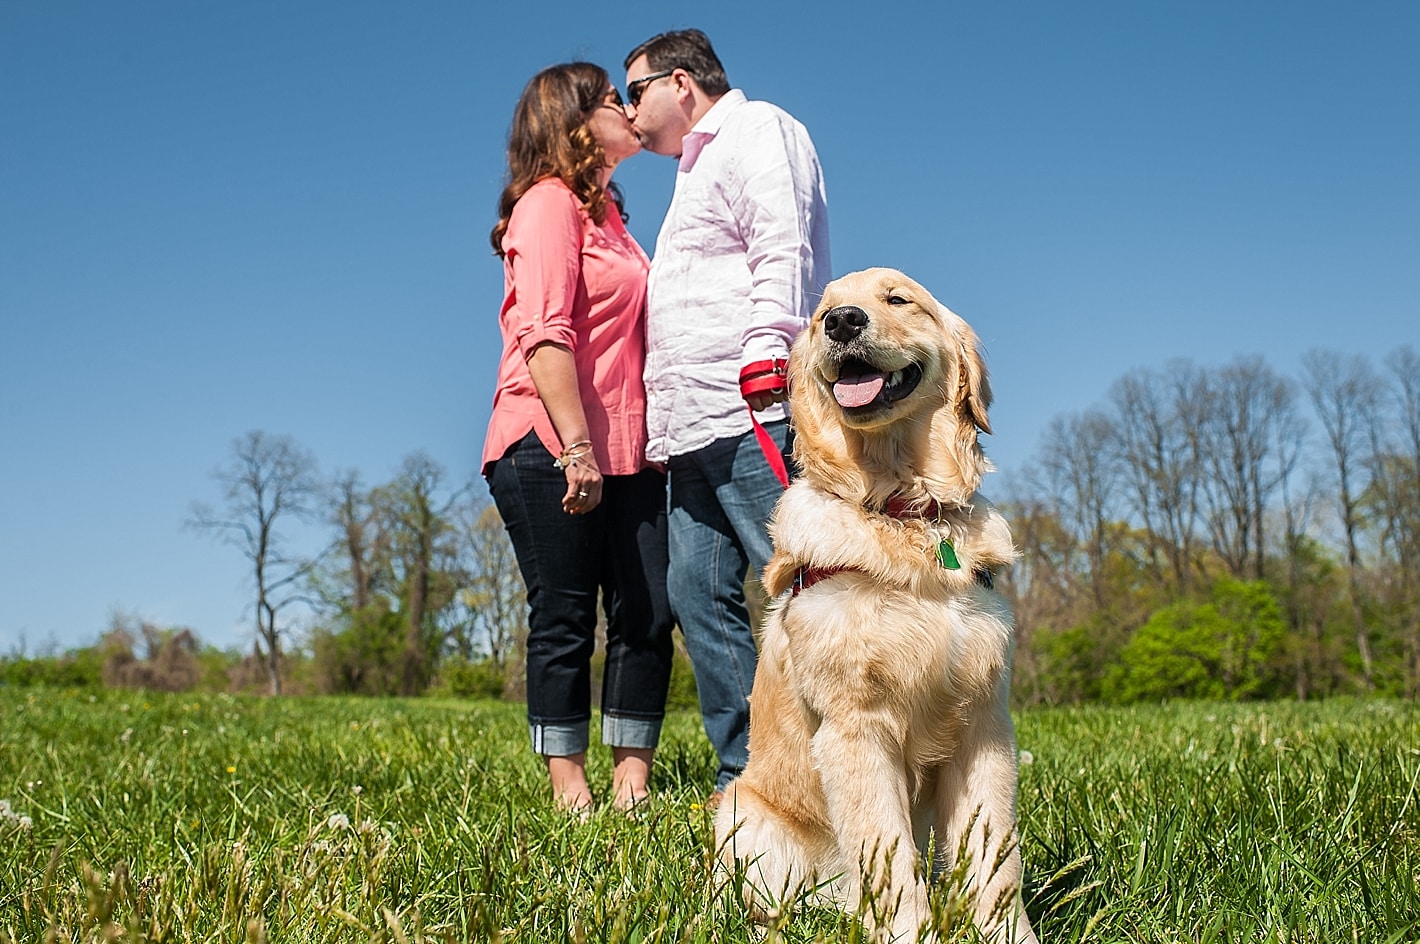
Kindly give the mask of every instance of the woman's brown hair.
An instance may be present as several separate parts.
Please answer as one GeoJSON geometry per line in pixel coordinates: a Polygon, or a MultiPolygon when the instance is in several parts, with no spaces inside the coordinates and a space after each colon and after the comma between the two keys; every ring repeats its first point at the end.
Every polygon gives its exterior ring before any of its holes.
{"type": "Polygon", "coordinates": [[[499,201],[499,219],[489,236],[496,255],[504,256],[501,243],[515,204],[537,181],[552,176],[560,179],[576,194],[593,220],[599,224],[604,221],[609,197],[624,221],[623,197],[614,183],[603,189],[597,179],[606,157],[587,126],[588,116],[605,101],[610,82],[605,70],[592,63],[574,62],[545,68],[530,80],[517,103],[509,135],[507,181],[499,201]]]}

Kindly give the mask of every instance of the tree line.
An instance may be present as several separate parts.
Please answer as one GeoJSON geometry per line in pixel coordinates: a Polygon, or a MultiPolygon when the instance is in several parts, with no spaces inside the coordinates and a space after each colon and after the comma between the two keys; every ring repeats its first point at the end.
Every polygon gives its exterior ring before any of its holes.
{"type": "Polygon", "coordinates": [[[1012,484],[1005,508],[1023,557],[1001,582],[1015,606],[1018,628],[1016,691],[1025,702],[1118,701],[1172,697],[1319,697],[1350,692],[1420,695],[1420,356],[1407,345],[1392,352],[1379,368],[1367,359],[1322,350],[1308,353],[1296,378],[1281,375],[1256,355],[1214,368],[1180,360],[1158,370],[1134,370],[1115,381],[1101,405],[1052,419],[1030,469],[1012,484]]]}
{"type": "MultiPolygon", "coordinates": [[[[1129,372],[1115,381],[1101,404],[1050,421],[1031,466],[995,495],[1011,523],[1022,558],[997,581],[1015,608],[1017,635],[1014,692],[1022,704],[1181,697],[1306,699],[1342,694],[1420,695],[1420,357],[1407,345],[1379,364],[1326,351],[1311,352],[1295,378],[1282,375],[1257,356],[1210,368],[1187,361],[1129,372]]],[[[251,586],[252,649],[225,659],[182,628],[162,629],[120,613],[99,645],[50,670],[14,657],[0,658],[0,681],[98,679],[110,684],[164,688],[195,684],[283,690],[415,695],[435,684],[450,693],[520,696],[526,627],[525,593],[507,535],[481,485],[452,483],[446,471],[422,452],[408,456],[390,481],[368,486],[354,470],[323,477],[314,456],[289,437],[253,431],[235,440],[228,459],[213,472],[220,501],[194,505],[188,523],[229,543],[243,558],[251,586]]],[[[682,665],[675,698],[693,706],[693,680],[682,665]]]]}
{"type": "Polygon", "coordinates": [[[526,634],[525,594],[508,539],[494,507],[474,486],[451,487],[445,469],[421,452],[407,457],[393,480],[367,487],[357,471],[345,471],[323,480],[314,456],[289,437],[254,430],[235,440],[229,460],[213,473],[222,495],[221,505],[194,504],[190,525],[221,537],[244,557],[252,587],[253,660],[262,666],[271,693],[279,695],[297,657],[309,660],[302,673],[315,691],[410,695],[423,693],[440,668],[462,693],[498,694],[516,682],[526,634]],[[326,534],[318,553],[297,553],[292,528],[326,534]]]}

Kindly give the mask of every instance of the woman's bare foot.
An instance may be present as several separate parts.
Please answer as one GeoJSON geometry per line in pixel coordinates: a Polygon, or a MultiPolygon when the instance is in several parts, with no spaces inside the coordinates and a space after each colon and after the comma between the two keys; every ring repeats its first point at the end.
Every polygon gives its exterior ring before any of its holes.
{"type": "Polygon", "coordinates": [[[578,813],[589,813],[593,800],[586,778],[585,763],[585,751],[579,754],[564,756],[544,756],[552,787],[554,801],[558,809],[578,813]]]}
{"type": "Polygon", "coordinates": [[[653,749],[644,749],[613,747],[614,770],[613,775],[613,804],[617,810],[628,811],[649,796],[649,779],[654,753],[653,749]]]}

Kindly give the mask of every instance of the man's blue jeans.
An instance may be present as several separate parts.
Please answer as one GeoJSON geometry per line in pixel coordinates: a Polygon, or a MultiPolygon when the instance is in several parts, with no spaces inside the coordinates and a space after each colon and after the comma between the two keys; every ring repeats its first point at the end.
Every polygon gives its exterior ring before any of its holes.
{"type": "MultiPolygon", "coordinates": [[[[766,524],[783,490],[752,432],[738,438],[722,439],[692,453],[672,457],[669,462],[669,556],[668,589],[693,667],[705,730],[720,759],[716,788],[723,789],[743,768],[747,759],[748,701],[757,662],[757,649],[743,592],[748,566],[761,573],[773,551],[766,524]]],[[[765,425],[792,467],[788,454],[791,437],[786,420],[765,425]]]]}

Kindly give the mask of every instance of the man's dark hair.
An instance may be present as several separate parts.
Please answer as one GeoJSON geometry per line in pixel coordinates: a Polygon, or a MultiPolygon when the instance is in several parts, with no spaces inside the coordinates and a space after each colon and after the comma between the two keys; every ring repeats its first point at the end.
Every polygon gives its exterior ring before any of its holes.
{"type": "Polygon", "coordinates": [[[655,72],[680,68],[689,73],[707,96],[715,98],[729,91],[730,86],[722,65],[706,35],[696,28],[662,33],[645,41],[630,52],[623,63],[623,68],[629,68],[632,63],[644,54],[647,58],[650,71],[655,72]]]}

